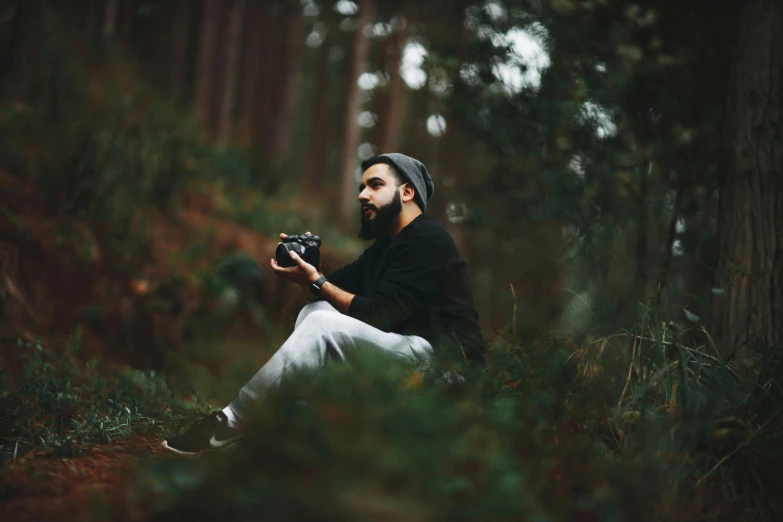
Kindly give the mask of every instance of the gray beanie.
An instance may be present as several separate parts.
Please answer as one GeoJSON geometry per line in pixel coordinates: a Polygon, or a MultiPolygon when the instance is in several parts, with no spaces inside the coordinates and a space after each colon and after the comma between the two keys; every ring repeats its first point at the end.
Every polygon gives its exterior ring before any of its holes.
{"type": "Polygon", "coordinates": [[[425,165],[418,160],[400,153],[385,153],[373,157],[361,163],[362,171],[366,170],[373,165],[381,163],[393,166],[408,182],[412,183],[415,189],[415,194],[414,199],[424,213],[427,201],[432,195],[434,191],[434,185],[431,177],[425,165]]]}

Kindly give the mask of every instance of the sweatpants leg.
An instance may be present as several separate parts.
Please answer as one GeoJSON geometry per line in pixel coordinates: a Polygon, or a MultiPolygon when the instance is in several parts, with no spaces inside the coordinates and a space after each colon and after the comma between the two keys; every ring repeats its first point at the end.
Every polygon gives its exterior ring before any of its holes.
{"type": "Polygon", "coordinates": [[[305,305],[298,316],[294,331],[274,355],[250,380],[240,391],[237,397],[229,406],[240,421],[248,415],[268,390],[276,390],[286,375],[301,370],[317,371],[329,360],[349,361],[358,348],[365,350],[376,350],[397,358],[402,362],[415,365],[426,361],[433,353],[432,346],[424,338],[384,332],[361,321],[340,313],[324,300],[305,305]]]}

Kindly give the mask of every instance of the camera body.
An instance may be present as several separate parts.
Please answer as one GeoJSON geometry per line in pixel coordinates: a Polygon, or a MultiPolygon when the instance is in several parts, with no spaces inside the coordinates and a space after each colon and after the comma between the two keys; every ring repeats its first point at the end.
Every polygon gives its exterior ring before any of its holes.
{"type": "Polygon", "coordinates": [[[319,236],[304,234],[306,235],[294,235],[288,236],[277,246],[276,253],[276,262],[281,267],[290,267],[297,266],[295,261],[291,258],[289,252],[294,251],[306,262],[318,268],[320,263],[320,252],[321,240],[319,236]]]}

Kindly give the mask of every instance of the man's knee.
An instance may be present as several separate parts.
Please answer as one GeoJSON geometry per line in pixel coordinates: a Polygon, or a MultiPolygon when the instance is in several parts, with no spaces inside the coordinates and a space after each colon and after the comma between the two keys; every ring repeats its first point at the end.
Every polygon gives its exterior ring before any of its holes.
{"type": "Polygon", "coordinates": [[[340,313],[327,302],[325,301],[318,301],[309,303],[303,307],[298,316],[296,321],[295,328],[299,328],[303,321],[312,314],[316,312],[331,312],[340,313]]]}
{"type": "Polygon", "coordinates": [[[309,337],[327,339],[341,344],[347,342],[355,333],[356,320],[338,312],[337,313],[320,310],[311,313],[307,316],[298,329],[301,329],[303,334],[309,337]]]}
{"type": "Polygon", "coordinates": [[[318,332],[323,331],[325,332],[331,330],[330,325],[335,325],[340,323],[339,318],[332,312],[315,309],[317,310],[310,311],[303,319],[299,327],[305,327],[309,330],[318,331],[318,332]]]}

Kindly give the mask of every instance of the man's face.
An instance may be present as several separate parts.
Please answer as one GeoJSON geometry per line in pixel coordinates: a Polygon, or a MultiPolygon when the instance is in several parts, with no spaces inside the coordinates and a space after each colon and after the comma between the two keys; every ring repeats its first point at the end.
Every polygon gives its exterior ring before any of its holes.
{"type": "Polygon", "coordinates": [[[358,236],[363,239],[375,239],[387,232],[402,210],[402,203],[400,189],[396,184],[396,180],[386,164],[374,164],[363,173],[360,189],[359,200],[361,204],[361,228],[358,236]]]}

